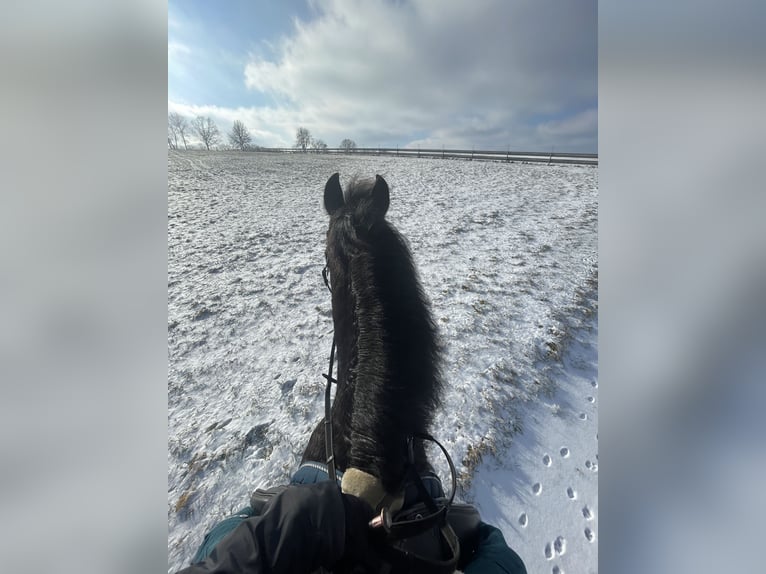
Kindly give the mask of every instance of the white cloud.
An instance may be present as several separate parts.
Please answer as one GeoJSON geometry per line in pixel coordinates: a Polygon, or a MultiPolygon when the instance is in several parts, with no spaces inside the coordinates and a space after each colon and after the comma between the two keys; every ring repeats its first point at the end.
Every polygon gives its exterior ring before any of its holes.
{"type": "MultiPolygon", "coordinates": [[[[574,133],[544,122],[545,116],[576,112],[594,105],[596,96],[596,2],[584,4],[547,0],[452,2],[429,0],[394,2],[379,0],[313,0],[317,17],[309,22],[297,22],[291,34],[270,46],[269,56],[252,54],[243,74],[247,87],[272,97],[273,107],[238,110],[236,119],[250,118],[254,127],[267,125],[265,145],[290,145],[297,125],[303,125],[332,145],[349,136],[362,145],[426,142],[432,146],[502,148],[548,147],[556,137],[556,147],[567,148],[567,138],[574,133]],[[544,126],[530,125],[528,117],[543,117],[544,126]]],[[[222,119],[233,111],[216,110],[222,119]]]]}

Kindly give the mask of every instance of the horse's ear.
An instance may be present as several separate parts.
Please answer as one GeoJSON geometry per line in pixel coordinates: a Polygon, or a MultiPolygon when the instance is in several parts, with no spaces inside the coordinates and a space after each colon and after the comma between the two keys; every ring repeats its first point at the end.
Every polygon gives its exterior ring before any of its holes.
{"type": "Polygon", "coordinates": [[[344,201],[343,194],[339,179],[339,173],[335,172],[327,181],[324,191],[324,205],[327,213],[331,215],[344,205],[344,201]]]}
{"type": "Polygon", "coordinates": [[[389,188],[387,183],[381,175],[376,175],[376,180],[372,192],[372,199],[375,210],[381,218],[383,217],[387,211],[390,203],[389,188]]]}

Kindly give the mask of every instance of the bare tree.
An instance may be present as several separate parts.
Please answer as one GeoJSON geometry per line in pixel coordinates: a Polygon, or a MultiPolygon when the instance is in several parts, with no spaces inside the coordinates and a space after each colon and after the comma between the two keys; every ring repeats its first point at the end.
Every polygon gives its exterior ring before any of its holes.
{"type": "Polygon", "coordinates": [[[220,133],[215,123],[208,117],[204,118],[199,116],[193,120],[191,124],[193,130],[200,138],[208,151],[210,150],[211,145],[214,145],[220,142],[220,133]]]}
{"type": "Polygon", "coordinates": [[[178,148],[178,144],[177,140],[178,134],[174,123],[172,120],[172,113],[168,117],[168,142],[169,148],[174,150],[178,148]]]}
{"type": "Polygon", "coordinates": [[[312,139],[309,130],[303,127],[299,127],[296,133],[296,138],[295,147],[300,149],[305,153],[310,144],[312,139]]]}
{"type": "Polygon", "coordinates": [[[252,140],[252,138],[243,122],[236,120],[233,124],[232,131],[228,133],[228,138],[231,145],[240,150],[243,151],[248,147],[252,140]]]}
{"type": "Polygon", "coordinates": [[[311,142],[311,148],[316,151],[319,152],[323,152],[327,150],[327,145],[323,140],[319,139],[312,139],[311,142]]]}
{"type": "Polygon", "coordinates": [[[174,149],[178,149],[178,137],[180,136],[185,149],[188,149],[186,135],[189,129],[189,126],[185,117],[175,112],[168,115],[169,129],[172,133],[174,149]]]}
{"type": "Polygon", "coordinates": [[[347,153],[352,151],[356,149],[357,148],[357,144],[352,140],[347,138],[341,141],[340,147],[343,151],[347,153]]]}

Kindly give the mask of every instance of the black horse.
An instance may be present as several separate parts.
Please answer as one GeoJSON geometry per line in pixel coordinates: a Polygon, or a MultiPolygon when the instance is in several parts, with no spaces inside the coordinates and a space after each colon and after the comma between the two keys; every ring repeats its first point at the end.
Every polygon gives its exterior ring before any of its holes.
{"type": "MultiPolygon", "coordinates": [[[[324,192],[324,206],[330,218],[326,244],[326,263],[329,270],[338,365],[337,387],[331,414],[336,467],[340,470],[354,468],[379,478],[386,492],[394,497],[401,490],[407,468],[409,436],[428,433],[441,394],[440,349],[435,326],[406,241],[385,218],[389,205],[389,187],[379,174],[374,180],[353,180],[347,188],[345,198],[337,172],[328,179],[324,192]]],[[[301,462],[325,460],[325,425],[321,421],[310,438],[301,462]]],[[[419,473],[431,469],[422,442],[414,441],[415,468],[419,473]]]]}

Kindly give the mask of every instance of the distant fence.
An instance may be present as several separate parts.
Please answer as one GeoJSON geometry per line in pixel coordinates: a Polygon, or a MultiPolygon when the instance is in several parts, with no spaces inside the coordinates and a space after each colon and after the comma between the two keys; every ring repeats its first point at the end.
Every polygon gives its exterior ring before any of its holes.
{"type": "MultiPolygon", "coordinates": [[[[598,165],[598,154],[538,152],[527,152],[480,150],[419,149],[402,148],[358,148],[348,151],[341,148],[329,148],[322,150],[308,150],[304,153],[318,154],[369,155],[452,159],[513,162],[528,162],[566,164],[598,165]]],[[[258,151],[264,152],[287,153],[303,153],[300,149],[292,148],[259,148],[258,151]]]]}

